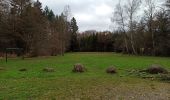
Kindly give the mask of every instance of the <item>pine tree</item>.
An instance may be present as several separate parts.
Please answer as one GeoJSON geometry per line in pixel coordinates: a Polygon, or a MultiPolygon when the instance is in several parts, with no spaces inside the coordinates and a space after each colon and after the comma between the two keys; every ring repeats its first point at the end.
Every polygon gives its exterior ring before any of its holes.
{"type": "Polygon", "coordinates": [[[73,17],[71,20],[71,45],[70,50],[73,51],[77,51],[78,44],[77,39],[78,26],[77,25],[76,19],[73,17]]]}

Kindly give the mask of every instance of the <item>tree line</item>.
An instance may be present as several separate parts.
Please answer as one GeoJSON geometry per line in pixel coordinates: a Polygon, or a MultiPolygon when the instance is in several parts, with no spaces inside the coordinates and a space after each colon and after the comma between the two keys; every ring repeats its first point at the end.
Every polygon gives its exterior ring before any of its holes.
{"type": "Polygon", "coordinates": [[[46,6],[43,10],[42,8],[42,4],[38,1],[40,0],[35,1],[29,0],[0,0],[0,52],[4,52],[5,47],[6,48],[23,48],[25,53],[29,55],[30,56],[36,56],[53,55],[51,56],[58,55],[63,55],[65,51],[69,51],[71,50],[74,43],[72,43],[77,32],[78,31],[78,27],[75,18],[74,18],[70,21],[69,17],[70,11],[70,7],[68,6],[65,7],[63,12],[59,15],[55,15],[53,11],[47,7],[46,6]]]}
{"type": "Polygon", "coordinates": [[[78,41],[79,39],[79,46],[78,50],[83,51],[109,51],[122,52],[128,54],[142,55],[163,56],[170,56],[170,0],[168,0],[163,4],[165,5],[157,6],[155,0],[147,0],[143,1],[139,0],[127,0],[127,2],[123,4],[120,0],[119,2],[115,8],[113,15],[111,19],[113,23],[117,26],[114,32],[89,32],[93,34],[91,34],[90,35],[88,31],[83,33],[84,34],[79,34],[78,41]],[[139,15],[138,16],[139,12],[144,12],[144,14],[139,15]],[[142,7],[141,4],[145,4],[142,7]],[[141,8],[145,8],[146,9],[141,9],[141,8]]]}
{"type": "Polygon", "coordinates": [[[145,0],[142,2],[141,0],[128,0],[127,4],[122,5],[120,1],[117,5],[115,9],[114,16],[112,19],[112,21],[117,23],[119,32],[122,36],[122,47],[124,48],[124,52],[125,52],[133,54],[139,54],[154,55],[152,56],[158,55],[165,56],[170,55],[170,26],[169,28],[170,20],[169,4],[170,0],[165,1],[164,5],[160,6],[156,5],[156,4],[155,0],[145,0]],[[140,12],[140,7],[143,2],[144,6],[144,10],[142,9],[144,13],[143,15],[137,16],[138,12],[140,12]]]}
{"type": "Polygon", "coordinates": [[[78,46],[77,50],[83,52],[114,52],[114,47],[115,37],[113,37],[117,34],[112,34],[114,33],[108,31],[102,32],[98,32],[91,30],[87,31],[86,31],[82,33],[78,34],[77,41],[78,39],[78,44],[77,48],[78,46]]]}
{"type": "Polygon", "coordinates": [[[86,52],[122,52],[128,54],[142,55],[163,56],[170,56],[170,0],[166,0],[164,4],[158,7],[156,4],[155,0],[143,0],[145,1],[137,0],[127,0],[127,2],[123,3],[120,1],[115,8],[111,21],[113,22],[116,27],[115,31],[111,32],[107,31],[103,32],[90,31],[86,31],[82,33],[78,33],[78,28],[76,20],[74,17],[70,20],[69,16],[71,12],[69,6],[66,6],[61,14],[55,15],[53,11],[47,7],[42,10],[42,5],[40,1],[22,0],[0,0],[0,52],[3,52],[5,48],[17,47],[18,48],[24,48],[24,53],[32,56],[49,55],[53,56],[58,55],[64,55],[65,52],[79,52],[77,51],[86,52]],[[140,9],[142,8],[141,4],[144,4],[144,9],[140,9]],[[142,14],[138,16],[139,12],[145,12],[142,14]]]}

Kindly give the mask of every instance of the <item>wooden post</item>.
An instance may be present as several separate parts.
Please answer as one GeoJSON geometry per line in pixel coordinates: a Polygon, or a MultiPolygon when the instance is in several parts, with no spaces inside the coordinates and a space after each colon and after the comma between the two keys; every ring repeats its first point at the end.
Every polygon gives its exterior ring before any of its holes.
{"type": "Polygon", "coordinates": [[[24,50],[22,49],[21,48],[22,52],[21,50],[22,54],[22,58],[24,61],[24,50]]]}
{"type": "Polygon", "coordinates": [[[24,49],[22,48],[7,48],[5,49],[6,55],[6,64],[8,60],[8,51],[15,51],[16,52],[17,50],[17,54],[18,56],[20,52],[20,57],[21,55],[23,60],[24,58],[24,49]]]}

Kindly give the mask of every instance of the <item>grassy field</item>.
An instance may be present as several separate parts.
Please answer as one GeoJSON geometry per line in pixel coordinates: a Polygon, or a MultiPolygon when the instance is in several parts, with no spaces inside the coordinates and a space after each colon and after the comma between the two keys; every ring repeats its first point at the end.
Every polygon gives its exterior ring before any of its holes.
{"type": "Polygon", "coordinates": [[[129,71],[136,69],[143,69],[147,68],[150,64],[159,64],[163,66],[170,71],[170,58],[158,57],[154,57],[132,56],[113,53],[68,53],[64,56],[52,57],[26,58],[25,60],[17,59],[9,59],[8,63],[5,62],[5,59],[0,59],[0,68],[3,68],[3,70],[0,70],[0,100],[61,100],[170,100],[170,84],[168,83],[156,80],[144,79],[138,77],[133,75],[129,75],[129,71]],[[81,63],[87,68],[87,72],[83,73],[72,73],[73,65],[77,63],[81,63]],[[118,73],[114,75],[107,74],[105,71],[108,67],[113,65],[117,67],[118,73]],[[55,69],[55,72],[48,73],[41,70],[46,67],[50,67],[55,69]],[[22,68],[27,68],[26,72],[17,71],[22,68]]]}

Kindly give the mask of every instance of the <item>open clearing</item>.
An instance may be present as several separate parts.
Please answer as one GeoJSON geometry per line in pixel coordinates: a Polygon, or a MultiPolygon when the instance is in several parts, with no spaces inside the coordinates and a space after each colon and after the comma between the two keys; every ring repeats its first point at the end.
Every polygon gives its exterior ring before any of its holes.
{"type": "Polygon", "coordinates": [[[170,71],[170,58],[158,57],[145,57],[133,56],[111,53],[68,53],[64,56],[52,57],[26,58],[25,60],[17,59],[10,59],[8,63],[5,62],[5,58],[0,60],[0,66],[2,70],[0,70],[0,100],[35,100],[97,100],[170,100],[170,83],[157,80],[143,79],[133,75],[129,75],[129,71],[136,69],[144,69],[148,66],[152,64],[160,64],[170,71]],[[87,68],[87,72],[83,73],[72,73],[73,65],[77,63],[81,63],[87,68]],[[117,67],[118,73],[113,75],[107,74],[105,71],[105,69],[113,65],[117,67]],[[45,67],[55,68],[55,72],[42,72],[45,67]],[[22,72],[18,70],[25,68],[28,70],[22,72]]]}

